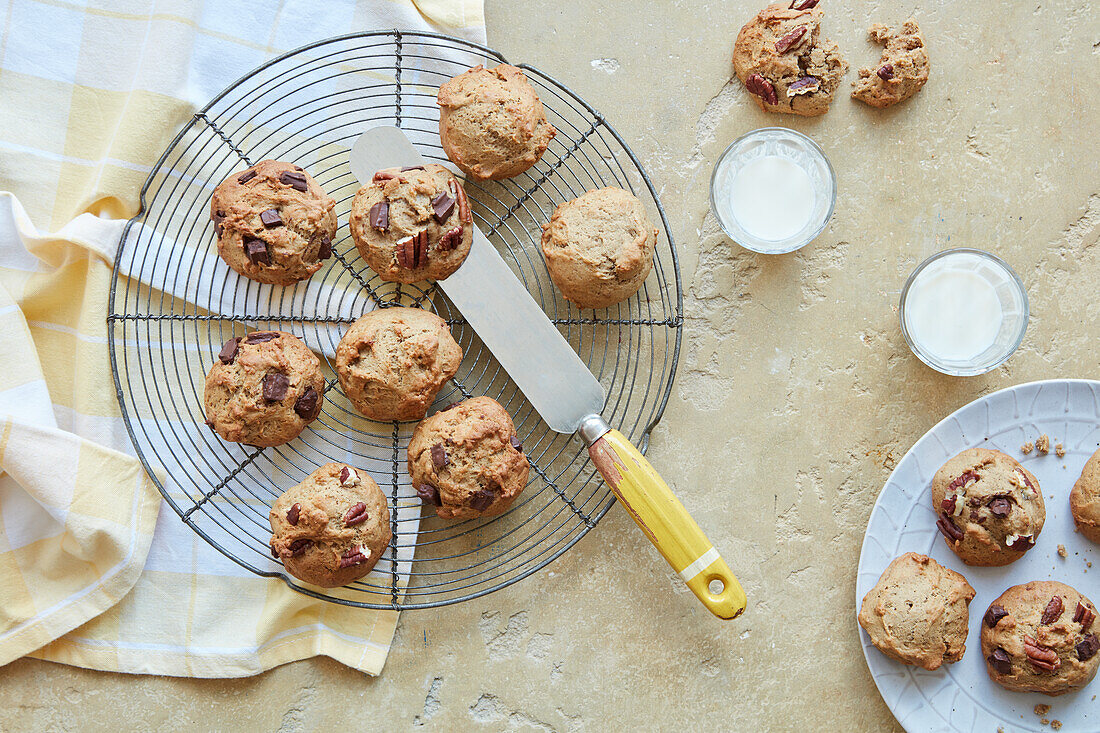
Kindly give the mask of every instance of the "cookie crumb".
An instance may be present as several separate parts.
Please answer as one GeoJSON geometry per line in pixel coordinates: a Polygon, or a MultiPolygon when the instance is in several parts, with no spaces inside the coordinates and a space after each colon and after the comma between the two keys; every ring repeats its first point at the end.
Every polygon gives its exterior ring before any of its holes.
{"type": "Polygon", "coordinates": [[[1051,729],[1057,730],[1062,727],[1062,721],[1055,719],[1050,722],[1051,729]]]}
{"type": "Polygon", "coordinates": [[[1040,721],[1041,725],[1047,725],[1050,723],[1049,719],[1043,717],[1040,721]]]}
{"type": "Polygon", "coordinates": [[[1042,434],[1035,442],[1035,447],[1038,452],[1044,455],[1050,453],[1050,440],[1047,434],[1042,434]]]}
{"type": "Polygon", "coordinates": [[[1063,558],[1066,558],[1068,554],[1064,545],[1060,544],[1057,547],[1058,555],[1063,558]]]}
{"type": "Polygon", "coordinates": [[[1031,441],[1027,441],[1020,448],[1021,452],[1025,455],[1030,454],[1033,450],[1035,446],[1031,441]]]}
{"type": "Polygon", "coordinates": [[[1057,443],[1055,446],[1055,453],[1057,457],[1061,458],[1065,456],[1066,452],[1063,443],[1057,443]]]}
{"type": "Polygon", "coordinates": [[[1047,714],[1050,709],[1050,705],[1046,704],[1036,704],[1034,708],[1034,712],[1037,716],[1041,716],[1047,714]]]}

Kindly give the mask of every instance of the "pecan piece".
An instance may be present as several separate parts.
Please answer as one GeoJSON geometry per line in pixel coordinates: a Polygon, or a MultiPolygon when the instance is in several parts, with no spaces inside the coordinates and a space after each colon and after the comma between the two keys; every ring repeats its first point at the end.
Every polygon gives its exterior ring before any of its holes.
{"type": "Polygon", "coordinates": [[[345,526],[355,526],[367,520],[368,516],[366,504],[362,502],[358,502],[348,509],[343,519],[345,526]]]}
{"type": "Polygon", "coordinates": [[[986,660],[994,670],[1001,674],[1009,674],[1012,670],[1011,660],[1007,652],[1003,648],[997,647],[986,660]]]}
{"type": "Polygon", "coordinates": [[[370,556],[370,550],[364,545],[357,545],[348,549],[341,555],[339,563],[339,568],[345,568],[364,563],[370,556]]]}
{"type": "Polygon", "coordinates": [[[745,84],[746,89],[751,93],[760,97],[767,103],[773,105],[778,104],[778,97],[774,85],[759,74],[752,74],[746,79],[745,84]]]}
{"type": "Polygon", "coordinates": [[[1024,636],[1024,647],[1025,653],[1030,664],[1036,668],[1052,672],[1058,669],[1061,665],[1060,659],[1057,653],[1052,649],[1042,646],[1031,636],[1024,636]]]}
{"type": "Polygon", "coordinates": [[[414,487],[417,494],[422,501],[437,506],[441,506],[441,499],[439,489],[429,484],[422,484],[414,487]]]}
{"type": "Polygon", "coordinates": [[[372,182],[377,183],[398,178],[396,174],[389,172],[383,171],[379,171],[374,174],[372,178],[372,182]]]}
{"type": "Polygon", "coordinates": [[[461,241],[463,232],[463,228],[461,225],[444,233],[441,237],[438,246],[439,251],[449,251],[455,249],[461,241]]]}
{"type": "Polygon", "coordinates": [[[1047,625],[1053,623],[1059,619],[1063,612],[1063,602],[1060,596],[1054,595],[1050,600],[1046,606],[1041,617],[1041,624],[1047,625]]]}
{"type": "Polygon", "coordinates": [[[949,515],[955,515],[958,496],[956,495],[951,495],[944,498],[941,502],[940,507],[942,512],[949,515]]]}
{"type": "Polygon", "coordinates": [[[445,448],[440,442],[431,446],[430,452],[433,463],[438,470],[448,465],[449,461],[445,448]]]}
{"type": "Polygon", "coordinates": [[[799,11],[811,9],[815,7],[818,4],[819,0],[793,0],[789,6],[789,9],[799,10],[799,11]]]}
{"type": "Polygon", "coordinates": [[[313,544],[311,540],[307,538],[300,538],[293,541],[289,546],[290,557],[296,557],[304,554],[309,547],[313,544]]]}
{"type": "Polygon", "coordinates": [[[1006,546],[1025,550],[1034,545],[1034,540],[1033,535],[1025,535],[1009,534],[1006,539],[1006,546]]]}
{"type": "Polygon", "coordinates": [[[1088,630],[1091,626],[1095,618],[1095,614],[1092,609],[1086,606],[1082,603],[1078,601],[1072,621],[1079,623],[1083,632],[1088,630]]]}
{"type": "Polygon", "coordinates": [[[800,26],[790,31],[777,40],[775,44],[775,50],[779,53],[783,53],[795,46],[801,41],[807,30],[806,26],[800,26]]]}
{"type": "Polygon", "coordinates": [[[797,95],[811,93],[817,90],[819,86],[819,80],[812,76],[804,76],[788,86],[787,91],[788,95],[797,95]]]}
{"type": "Polygon", "coordinates": [[[400,266],[409,269],[417,269],[426,265],[428,258],[428,231],[424,229],[416,234],[397,243],[396,250],[397,259],[400,266]]]}
{"type": "Polygon", "coordinates": [[[963,531],[954,524],[947,512],[942,512],[936,524],[939,529],[950,542],[958,542],[962,540],[965,535],[963,531]]]}
{"type": "Polygon", "coordinates": [[[973,482],[977,482],[980,477],[976,472],[968,470],[953,480],[947,487],[946,492],[949,493],[956,489],[963,488],[968,488],[973,482]]]}
{"type": "Polygon", "coordinates": [[[339,475],[341,486],[348,487],[353,487],[358,485],[362,482],[356,470],[348,466],[343,466],[339,475]]]}
{"type": "Polygon", "coordinates": [[[997,604],[993,604],[988,608],[984,618],[984,622],[988,628],[994,628],[1000,620],[1008,615],[1007,611],[1001,606],[997,604]]]}
{"type": "Polygon", "coordinates": [[[1083,662],[1093,658],[1100,649],[1100,641],[1096,634],[1088,634],[1076,645],[1075,649],[1079,660],[1083,662]]]}
{"type": "Polygon", "coordinates": [[[456,180],[452,179],[448,184],[456,200],[459,211],[460,220],[467,224],[472,223],[471,213],[467,197],[463,187],[456,180]]]}
{"type": "Polygon", "coordinates": [[[891,80],[894,76],[894,69],[892,65],[888,63],[879,68],[876,73],[882,80],[887,81],[891,80]]]}
{"type": "Polygon", "coordinates": [[[295,503],[288,511],[286,515],[286,519],[292,526],[296,526],[299,520],[301,507],[299,503],[295,503]]]}

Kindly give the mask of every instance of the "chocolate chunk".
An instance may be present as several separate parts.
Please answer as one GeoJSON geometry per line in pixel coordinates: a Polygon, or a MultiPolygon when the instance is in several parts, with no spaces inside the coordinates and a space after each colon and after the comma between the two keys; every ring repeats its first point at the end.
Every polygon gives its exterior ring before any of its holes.
{"type": "Polygon", "coordinates": [[[372,206],[369,212],[369,220],[370,226],[384,231],[388,229],[389,225],[389,202],[385,200],[376,203],[372,206]]]}
{"type": "Polygon", "coordinates": [[[216,432],[215,427],[215,423],[211,420],[206,418],[205,423],[211,430],[212,431],[216,432]]]}
{"type": "Polygon", "coordinates": [[[1011,504],[1007,498],[1003,497],[996,497],[989,502],[988,506],[992,514],[997,517],[1003,518],[1008,516],[1011,511],[1011,504]]]}
{"type": "Polygon", "coordinates": [[[442,235],[438,244],[439,251],[449,251],[455,249],[462,240],[463,228],[461,224],[459,226],[446,232],[442,235]]]}
{"type": "Polygon", "coordinates": [[[305,170],[301,167],[296,165],[292,167],[295,169],[293,170],[299,171],[303,171],[305,170]]]}
{"type": "Polygon", "coordinates": [[[1088,660],[1095,656],[1100,649],[1100,641],[1096,634],[1088,634],[1075,647],[1078,659],[1083,662],[1088,660]]]}
{"type": "Polygon", "coordinates": [[[265,332],[257,331],[249,334],[244,338],[244,342],[249,344],[266,342],[278,338],[280,334],[276,332],[265,332]]]}
{"type": "Polygon", "coordinates": [[[211,218],[214,223],[219,223],[225,220],[225,216],[224,212],[220,211],[215,211],[211,218]]]}
{"type": "Polygon", "coordinates": [[[876,71],[877,76],[886,81],[890,80],[895,76],[892,64],[885,64],[876,71]]]}
{"type": "Polygon", "coordinates": [[[1050,600],[1046,606],[1041,617],[1040,623],[1045,625],[1053,623],[1059,619],[1063,612],[1063,602],[1060,596],[1055,595],[1050,600]]]}
{"type": "Polygon", "coordinates": [[[243,173],[239,175],[237,179],[239,184],[244,184],[256,177],[257,174],[255,170],[250,168],[243,173]]]}
{"type": "Polygon", "coordinates": [[[513,448],[522,453],[523,451],[523,445],[516,435],[510,436],[510,442],[513,448]]]}
{"type": "Polygon", "coordinates": [[[793,0],[789,6],[789,9],[799,10],[799,11],[811,9],[818,4],[819,0],[793,0]]]}
{"type": "Polygon", "coordinates": [[[795,95],[811,93],[819,88],[819,80],[811,76],[804,76],[789,85],[787,89],[789,95],[795,95]]]}
{"type": "Polygon", "coordinates": [[[774,105],[778,103],[778,97],[774,85],[759,74],[751,74],[745,82],[745,86],[748,91],[760,97],[769,104],[774,105]]]}
{"type": "Polygon", "coordinates": [[[1003,648],[997,647],[987,659],[990,666],[996,671],[1001,674],[1007,674],[1011,673],[1012,669],[1011,659],[1007,653],[1003,648]]]}
{"type": "Polygon", "coordinates": [[[270,554],[274,559],[278,559],[278,555],[273,545],[269,545],[270,554]]]}
{"type": "Polygon", "coordinates": [[[282,220],[279,211],[276,209],[272,208],[261,212],[260,217],[261,221],[266,228],[272,228],[283,225],[284,222],[282,220]]]}
{"type": "Polygon", "coordinates": [[[318,414],[321,400],[320,395],[313,387],[307,387],[295,402],[294,409],[297,414],[303,419],[308,421],[314,419],[318,414]]]}
{"type": "Polygon", "coordinates": [[[299,503],[295,503],[288,511],[286,517],[289,524],[296,526],[298,523],[301,508],[299,503]]]}
{"type": "Polygon", "coordinates": [[[981,504],[981,499],[978,497],[971,497],[968,501],[969,506],[974,507],[979,507],[981,504]]]}
{"type": "Polygon", "coordinates": [[[243,241],[244,248],[249,259],[253,264],[270,264],[270,254],[267,248],[267,244],[262,240],[254,238],[248,238],[243,241]]]}
{"type": "Polygon", "coordinates": [[[219,237],[223,236],[224,231],[224,227],[221,223],[215,225],[216,235],[219,237]]]}
{"type": "Polygon", "coordinates": [[[425,170],[424,166],[418,165],[416,166],[401,167],[399,172],[404,172],[416,170],[425,170]]]}
{"type": "Polygon", "coordinates": [[[937,521],[937,526],[947,539],[952,542],[958,542],[965,536],[963,531],[956,526],[952,521],[949,515],[941,512],[941,516],[937,521]]]}
{"type": "Polygon", "coordinates": [[[449,461],[445,448],[442,444],[437,443],[432,446],[430,450],[433,463],[438,470],[448,465],[449,461]]]}
{"type": "Polygon", "coordinates": [[[286,375],[277,372],[267,373],[263,379],[262,384],[263,397],[266,401],[273,402],[279,402],[286,396],[289,386],[289,380],[286,375]]]}
{"type": "Polygon", "coordinates": [[[318,252],[318,260],[327,260],[332,254],[331,239],[326,235],[323,234],[318,252]]]}
{"type": "Polygon", "coordinates": [[[1000,620],[1008,615],[1007,611],[1002,606],[994,604],[988,608],[984,618],[984,622],[988,628],[994,628],[1000,620]]]}
{"type": "Polygon", "coordinates": [[[300,192],[305,192],[308,188],[304,172],[292,171],[283,171],[280,175],[280,183],[291,186],[300,192]]]}
{"type": "Polygon", "coordinates": [[[439,489],[429,484],[422,484],[414,487],[417,494],[425,503],[429,503],[435,506],[441,506],[441,499],[439,489]]]}
{"type": "Polygon", "coordinates": [[[224,364],[232,364],[239,350],[239,346],[240,338],[230,338],[223,346],[219,354],[219,360],[224,364]]]}
{"type": "Polygon", "coordinates": [[[485,489],[481,489],[475,493],[470,497],[470,507],[477,511],[482,511],[486,509],[493,503],[494,497],[494,493],[485,489]]]}
{"type": "Polygon", "coordinates": [[[445,192],[441,192],[436,197],[432,199],[432,205],[435,219],[439,224],[443,224],[446,219],[451,215],[455,208],[456,200],[454,199],[445,192]]]}
{"type": "Polygon", "coordinates": [[[368,517],[367,508],[364,502],[358,502],[348,509],[343,519],[345,526],[354,526],[364,522],[368,517]]]}
{"type": "Polygon", "coordinates": [[[775,44],[775,50],[779,53],[783,53],[799,43],[806,32],[807,28],[803,25],[790,31],[777,40],[775,44]]]}

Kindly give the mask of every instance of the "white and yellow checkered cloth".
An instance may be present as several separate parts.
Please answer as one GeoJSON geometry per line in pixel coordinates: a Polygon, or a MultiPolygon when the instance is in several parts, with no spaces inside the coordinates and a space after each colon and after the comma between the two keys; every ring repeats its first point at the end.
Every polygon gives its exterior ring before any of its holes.
{"type": "Polygon", "coordinates": [[[377,28],[433,29],[484,42],[483,0],[155,0],[10,0],[0,7],[0,190],[0,243],[0,578],[0,665],[25,655],[103,670],[210,677],[251,675],[283,663],[322,654],[375,675],[382,670],[398,614],[358,610],[306,598],[277,581],[253,575],[225,559],[161,505],[159,493],[134,457],[112,386],[105,317],[117,220],[136,214],[140,187],[161,151],[191,115],[230,82],[276,54],[324,37],[377,28]]]}

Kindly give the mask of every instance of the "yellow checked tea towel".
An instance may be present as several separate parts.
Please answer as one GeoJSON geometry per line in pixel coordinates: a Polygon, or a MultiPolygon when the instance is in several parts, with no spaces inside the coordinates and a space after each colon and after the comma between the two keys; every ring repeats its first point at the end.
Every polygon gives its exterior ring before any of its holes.
{"type": "MultiPolygon", "coordinates": [[[[114,254],[124,221],[138,212],[138,192],[163,148],[200,107],[238,77],[281,52],[327,37],[372,29],[434,30],[484,43],[483,0],[270,0],[170,3],[141,0],[90,0],[79,5],[48,0],[13,0],[0,24],[0,190],[0,250],[0,570],[7,585],[0,597],[0,665],[25,655],[103,670],[208,677],[246,676],[295,660],[323,654],[374,675],[381,672],[396,624],[396,612],[360,610],[309,599],[275,580],[253,575],[214,550],[168,507],[136,458],[114,394],[105,320],[114,254]]],[[[171,475],[157,477],[171,491],[171,475]]]]}

